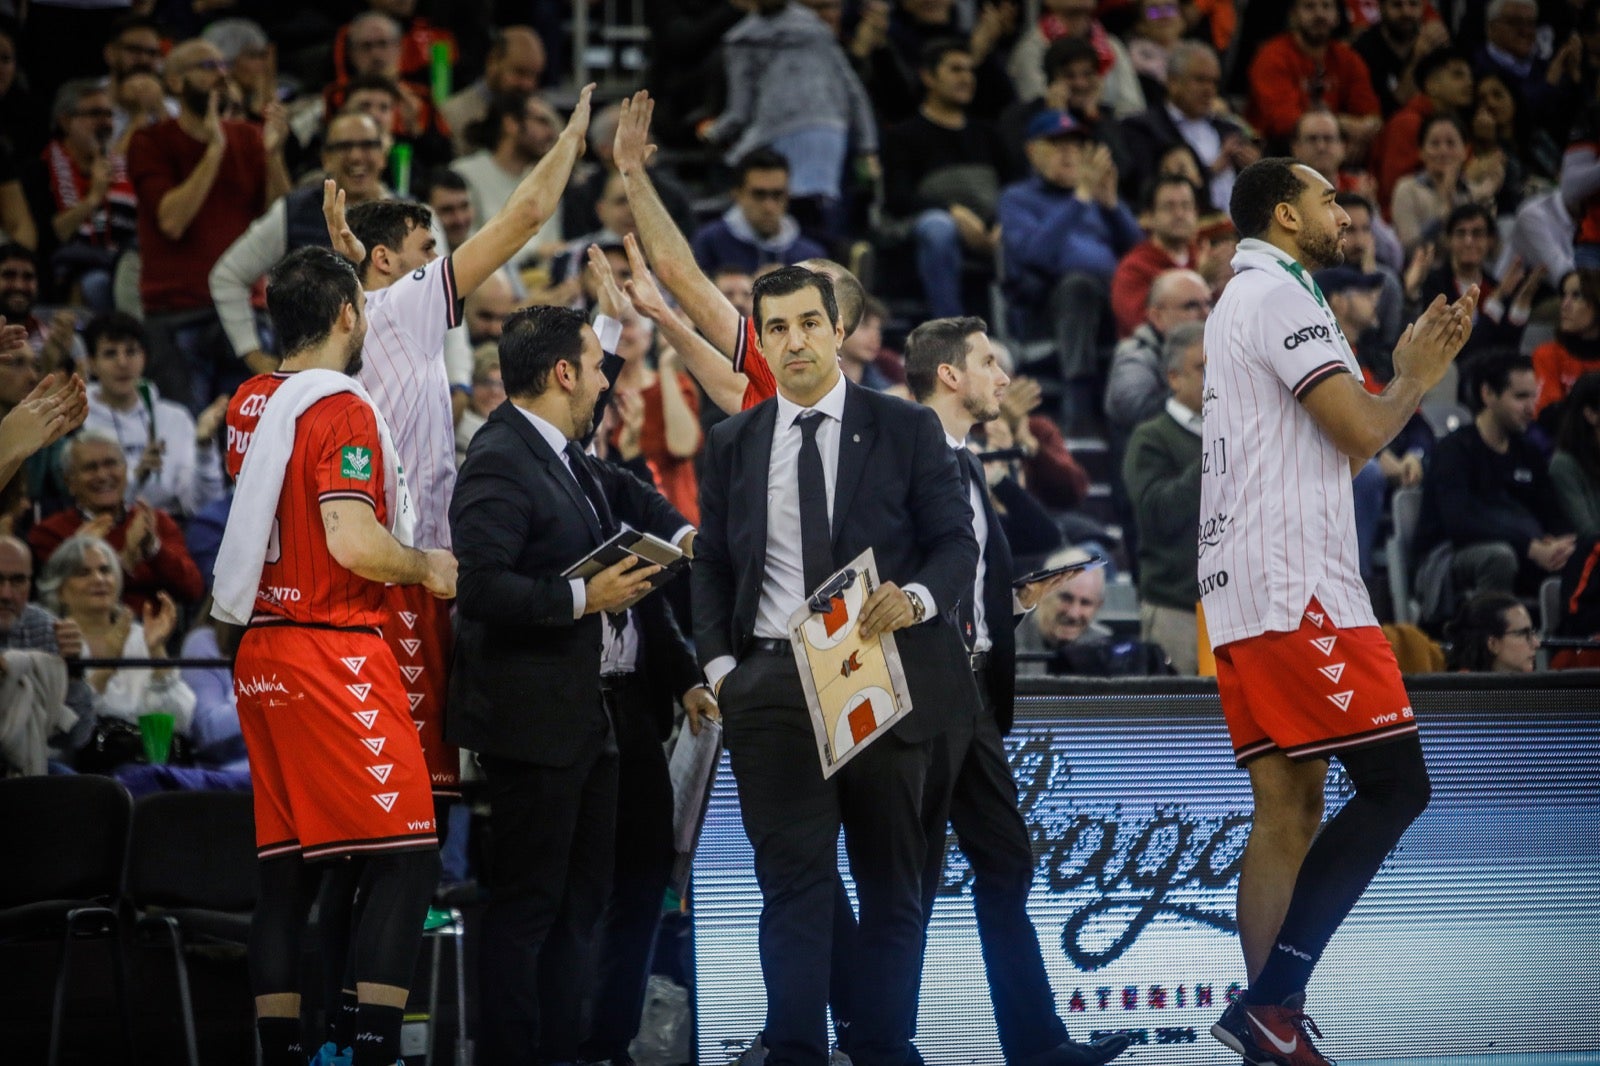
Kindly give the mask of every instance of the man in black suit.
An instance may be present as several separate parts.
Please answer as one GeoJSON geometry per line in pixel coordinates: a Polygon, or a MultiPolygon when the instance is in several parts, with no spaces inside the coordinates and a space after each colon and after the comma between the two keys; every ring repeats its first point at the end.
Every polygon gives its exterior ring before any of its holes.
{"type": "Polygon", "coordinates": [[[861,908],[858,1008],[854,1012],[849,1053],[856,1066],[904,1066],[916,992],[922,925],[918,884],[926,850],[919,808],[932,738],[976,714],[978,697],[951,612],[973,580],[978,552],[955,460],[933,413],[850,384],[841,374],[836,353],[844,337],[830,280],[802,267],[784,267],[759,279],[754,291],[756,328],[777,380],[778,395],[712,429],[700,484],[702,524],[692,581],[696,650],[723,707],[724,729],[763,897],[760,949],[767,994],[766,1066],[822,1066],[828,1056],[826,1021],[838,831],[842,823],[861,908]],[[914,710],[829,779],[822,777],[804,695],[787,635],[787,620],[830,573],[871,546],[882,582],[862,606],[861,627],[867,638],[894,631],[914,710]]]}
{"type": "Polygon", "coordinates": [[[660,495],[636,479],[583,453],[575,442],[591,430],[597,398],[606,387],[601,341],[577,311],[538,306],[508,318],[500,343],[501,369],[509,402],[500,405],[471,442],[450,509],[453,540],[466,571],[466,596],[458,597],[457,636],[446,729],[449,742],[479,752],[490,801],[490,900],[483,919],[481,1057],[486,1066],[575,1060],[581,1035],[582,962],[564,971],[545,958],[555,946],[580,950],[593,934],[611,886],[618,779],[618,745],[614,725],[631,701],[643,699],[637,639],[630,650],[625,625],[602,620],[638,596],[658,569],[627,560],[582,581],[560,575],[617,530],[619,521],[688,547],[694,532],[660,495]]]}
{"type": "Polygon", "coordinates": [[[1002,1051],[1011,1066],[1093,1066],[1110,1061],[1129,1045],[1123,1034],[1085,1045],[1071,1041],[1058,1015],[1036,933],[1025,909],[1036,865],[1029,831],[1018,809],[1018,793],[1002,740],[1012,725],[1015,683],[1015,622],[1068,576],[1032,583],[1014,592],[1012,551],[988,493],[982,465],[964,443],[974,424],[997,418],[1008,377],[997,361],[982,318],[961,317],[930,320],[912,331],[905,346],[907,383],[918,401],[938,414],[947,444],[962,466],[974,534],[982,550],[978,569],[956,612],[983,706],[979,716],[958,722],[937,739],[924,793],[923,817],[928,843],[922,886],[925,923],[944,876],[947,827],[953,826],[973,873],[973,903],[1002,1051]]]}

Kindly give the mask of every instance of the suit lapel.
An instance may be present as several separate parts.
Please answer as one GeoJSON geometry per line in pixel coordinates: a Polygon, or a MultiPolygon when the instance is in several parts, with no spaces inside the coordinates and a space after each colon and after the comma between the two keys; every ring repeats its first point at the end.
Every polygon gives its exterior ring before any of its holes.
{"type": "Polygon", "coordinates": [[[755,552],[754,573],[764,574],[766,563],[767,529],[770,460],[778,406],[774,398],[765,402],[755,410],[748,424],[743,440],[734,457],[735,469],[729,483],[748,500],[756,504],[746,510],[753,518],[752,541],[755,552]]]}
{"type": "Polygon", "coordinates": [[[840,433],[832,519],[832,538],[836,545],[864,471],[867,457],[870,453],[875,435],[875,420],[859,386],[847,382],[844,412],[840,433]]]}
{"type": "Polygon", "coordinates": [[[514,404],[506,400],[491,414],[490,419],[500,418],[507,423],[546,468],[550,477],[565,491],[573,508],[583,519],[596,543],[602,543],[604,539],[594,508],[563,461],[544,438],[514,404]]]}

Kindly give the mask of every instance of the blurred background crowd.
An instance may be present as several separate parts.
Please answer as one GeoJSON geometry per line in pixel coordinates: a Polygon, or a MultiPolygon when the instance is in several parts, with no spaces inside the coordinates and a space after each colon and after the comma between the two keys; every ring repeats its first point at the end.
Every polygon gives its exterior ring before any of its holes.
{"type": "MultiPolygon", "coordinates": [[[[625,279],[634,220],[610,155],[619,98],[643,86],[656,98],[654,181],[704,272],[747,314],[753,278],[777,265],[828,256],[854,271],[870,296],[841,357],[853,381],[904,393],[899,344],[928,317],[982,315],[1014,378],[1002,413],[976,441],[1012,542],[1027,563],[1088,543],[1115,561],[1068,584],[1021,624],[1024,672],[1107,675],[1206,671],[1195,562],[1206,315],[1229,278],[1236,236],[1225,212],[1236,172],[1264,155],[1291,155],[1334,182],[1349,218],[1345,263],[1316,279],[1374,390],[1384,388],[1395,338],[1428,301],[1477,283],[1484,293],[1468,350],[1400,437],[1356,476],[1362,572],[1408,668],[1517,671],[1583,663],[1593,650],[1541,651],[1541,638],[1600,634],[1600,3],[1590,0],[688,0],[0,0],[0,315],[27,334],[0,354],[0,416],[52,371],[74,369],[91,383],[85,429],[34,456],[0,493],[0,639],[8,649],[104,659],[216,656],[203,605],[232,490],[221,465],[226,401],[240,381],[276,366],[262,278],[288,249],[327,243],[321,182],[332,177],[351,203],[406,196],[430,207],[442,252],[462,243],[552,147],[582,83],[600,84],[587,152],[556,213],[510,266],[477,290],[446,346],[460,448],[504,396],[494,343],[508,314],[528,304],[596,305],[583,261],[594,244],[625,279]]],[[[50,755],[59,765],[102,770],[139,757],[126,727],[147,706],[174,712],[184,763],[209,773],[245,773],[226,669],[72,670],[50,755]]],[[[644,460],[667,496],[692,517],[697,455],[719,411],[643,315],[627,315],[620,354],[627,361],[597,447],[644,460]]]]}

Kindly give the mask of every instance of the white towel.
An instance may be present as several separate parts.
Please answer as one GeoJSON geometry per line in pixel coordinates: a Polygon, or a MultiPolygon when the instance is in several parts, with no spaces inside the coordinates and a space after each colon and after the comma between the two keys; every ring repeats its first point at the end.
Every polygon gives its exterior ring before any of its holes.
{"type": "Polygon", "coordinates": [[[388,426],[361,383],[346,375],[331,370],[311,369],[294,373],[275,391],[264,408],[240,472],[226,529],[216,558],[212,617],[236,625],[247,625],[254,612],[255,602],[287,464],[291,457],[297,420],[314,403],[341,392],[352,392],[369,405],[376,420],[385,467],[386,504],[389,530],[406,547],[412,544],[415,514],[388,426]]]}

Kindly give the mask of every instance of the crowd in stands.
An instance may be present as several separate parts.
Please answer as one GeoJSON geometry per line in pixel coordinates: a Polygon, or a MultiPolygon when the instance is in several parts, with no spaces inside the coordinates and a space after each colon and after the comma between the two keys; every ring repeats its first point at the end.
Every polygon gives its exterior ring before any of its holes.
{"type": "MultiPolygon", "coordinates": [[[[650,0],[644,84],[657,102],[651,180],[702,271],[747,316],[753,279],[776,265],[830,258],[856,271],[869,297],[841,356],[853,382],[908,396],[897,345],[929,317],[983,315],[1013,377],[1003,415],[978,435],[1000,512],[1049,515],[1044,532],[1011,529],[1023,561],[1040,564],[1059,544],[1093,542],[1114,566],[1068,583],[1022,625],[1025,670],[1058,673],[1197,672],[1195,561],[1207,315],[1229,278],[1237,237],[1226,215],[1236,174],[1263,155],[1290,155],[1334,183],[1347,216],[1346,264],[1314,279],[1376,392],[1390,379],[1389,351],[1423,306],[1478,284],[1483,294],[1468,349],[1399,437],[1355,476],[1361,565],[1383,613],[1447,639],[1460,669],[1531,669],[1538,633],[1595,636],[1600,527],[1600,0],[1295,0],[1283,5],[1202,0],[650,0]],[[1572,618],[1541,618],[1540,586],[1554,580],[1572,618]],[[1402,518],[1396,493],[1421,494],[1402,518]]],[[[350,206],[409,197],[430,210],[432,245],[443,255],[475,233],[555,144],[576,91],[565,2],[477,5],[411,0],[201,4],[170,0],[28,5],[24,24],[0,1],[0,417],[26,406],[44,376],[78,373],[88,384],[84,427],[22,462],[0,492],[0,616],[8,664],[24,649],[98,660],[215,653],[204,604],[232,490],[222,464],[227,400],[241,381],[278,363],[262,297],[265,273],[291,249],[328,244],[322,179],[333,178],[350,206]]],[[[623,83],[598,97],[587,152],[554,214],[508,265],[475,291],[445,346],[459,454],[504,395],[495,344],[507,315],[533,303],[596,310],[595,254],[623,287],[647,267],[626,245],[638,230],[612,153],[623,83]]],[[[50,765],[111,770],[138,753],[112,735],[152,707],[174,715],[186,758],[199,768],[239,769],[231,690],[214,671],[150,667],[69,669],[46,728],[50,765]]],[[[680,512],[696,515],[696,460],[725,400],[692,373],[674,346],[670,307],[623,308],[622,364],[596,448],[643,462],[680,512]]],[[[8,772],[41,768],[6,751],[8,772]]]]}

